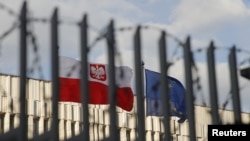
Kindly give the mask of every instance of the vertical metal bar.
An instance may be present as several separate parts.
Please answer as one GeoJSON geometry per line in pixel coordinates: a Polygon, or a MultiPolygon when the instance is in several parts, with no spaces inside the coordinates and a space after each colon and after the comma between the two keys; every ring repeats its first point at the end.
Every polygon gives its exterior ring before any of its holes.
{"type": "Polygon", "coordinates": [[[108,27],[107,39],[108,51],[108,66],[109,86],[109,97],[110,109],[109,107],[110,115],[110,141],[118,141],[119,139],[119,134],[117,126],[116,109],[116,97],[117,99],[116,92],[115,75],[115,47],[114,30],[114,22],[112,19],[108,27]]]}
{"type": "Polygon", "coordinates": [[[215,68],[215,64],[214,47],[215,49],[213,41],[211,41],[210,45],[207,51],[208,70],[209,78],[209,82],[210,98],[211,108],[212,120],[212,124],[220,124],[220,118],[218,112],[218,97],[217,90],[216,75],[215,68]]]}
{"type": "Polygon", "coordinates": [[[59,140],[59,131],[58,122],[59,124],[58,117],[58,104],[59,86],[59,77],[58,79],[59,72],[58,53],[59,46],[58,43],[58,10],[59,9],[55,8],[51,19],[51,60],[52,64],[51,68],[52,70],[51,75],[52,81],[52,112],[52,128],[51,126],[52,132],[52,140],[57,141],[59,140]]]}
{"type": "Polygon", "coordinates": [[[234,114],[234,119],[236,124],[240,124],[242,123],[241,120],[241,109],[239,93],[239,88],[237,72],[236,55],[236,48],[234,45],[230,51],[229,58],[230,75],[231,82],[232,94],[232,98],[234,114]]]}
{"type": "Polygon", "coordinates": [[[183,46],[184,50],[184,57],[185,75],[186,87],[187,97],[186,102],[188,119],[189,127],[190,141],[196,141],[196,135],[195,124],[194,107],[194,97],[193,93],[192,70],[192,64],[191,60],[192,55],[191,51],[190,36],[188,36],[185,45],[183,46]]]}
{"type": "Polygon", "coordinates": [[[22,141],[26,141],[27,139],[27,121],[26,102],[26,85],[27,73],[26,75],[27,69],[27,3],[28,2],[24,1],[21,11],[20,20],[20,105],[21,103],[20,108],[20,130],[19,134],[20,136],[19,140],[22,141]]]}
{"type": "Polygon", "coordinates": [[[138,111],[137,115],[137,119],[138,125],[137,123],[138,135],[138,141],[145,141],[145,115],[144,102],[143,81],[142,64],[141,66],[142,61],[141,56],[141,36],[140,34],[141,26],[138,26],[136,30],[136,32],[134,36],[134,52],[135,76],[136,91],[137,103],[137,111],[138,111]]]}
{"type": "Polygon", "coordinates": [[[87,24],[87,16],[86,13],[83,17],[80,27],[81,29],[81,67],[81,99],[83,107],[83,122],[84,126],[83,135],[83,140],[85,141],[89,141],[89,111],[88,107],[89,99],[89,95],[88,70],[89,65],[88,62],[88,52],[89,50],[88,45],[87,24]]]}
{"type": "Polygon", "coordinates": [[[166,34],[163,30],[159,41],[159,45],[160,63],[161,75],[160,84],[162,100],[162,105],[165,105],[162,107],[166,107],[167,108],[163,110],[164,124],[164,128],[165,136],[164,141],[169,141],[171,140],[170,125],[170,117],[171,111],[169,102],[170,100],[169,90],[168,83],[167,75],[168,75],[167,61],[166,46],[166,34]]]}

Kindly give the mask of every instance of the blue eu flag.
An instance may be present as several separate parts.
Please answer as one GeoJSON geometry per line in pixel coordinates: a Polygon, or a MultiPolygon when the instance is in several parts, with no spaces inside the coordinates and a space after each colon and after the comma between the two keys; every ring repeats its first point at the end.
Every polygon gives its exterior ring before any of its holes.
{"type": "MultiPolygon", "coordinates": [[[[163,106],[161,99],[160,80],[161,75],[160,74],[160,73],[145,69],[146,79],[146,89],[147,109],[147,115],[152,116],[161,116],[163,115],[162,110],[166,109],[163,106]]],[[[186,92],[184,87],[179,80],[169,76],[167,76],[168,81],[169,81],[168,85],[169,89],[171,108],[171,115],[173,116],[180,117],[179,122],[184,122],[186,119],[186,107],[185,102],[186,92]]]]}

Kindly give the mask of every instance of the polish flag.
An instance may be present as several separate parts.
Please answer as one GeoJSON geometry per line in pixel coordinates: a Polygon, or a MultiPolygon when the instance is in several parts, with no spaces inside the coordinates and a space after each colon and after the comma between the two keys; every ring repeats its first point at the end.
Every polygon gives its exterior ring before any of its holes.
{"type": "MultiPolygon", "coordinates": [[[[81,103],[80,90],[80,61],[71,58],[65,57],[59,57],[60,66],[59,74],[60,86],[59,84],[60,92],[59,101],[64,102],[76,102],[81,103]]],[[[89,66],[88,76],[89,84],[89,104],[110,104],[108,99],[109,95],[108,90],[108,80],[109,76],[108,71],[108,65],[104,64],[88,64],[89,66]]],[[[117,90],[117,106],[127,111],[132,110],[134,97],[131,87],[132,69],[126,66],[120,66],[115,68],[115,75],[117,90]]]]}

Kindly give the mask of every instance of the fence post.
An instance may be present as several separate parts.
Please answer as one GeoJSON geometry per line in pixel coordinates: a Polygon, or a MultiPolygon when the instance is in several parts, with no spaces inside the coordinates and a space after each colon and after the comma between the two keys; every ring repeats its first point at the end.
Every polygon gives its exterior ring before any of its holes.
{"type": "Polygon", "coordinates": [[[234,45],[230,51],[229,58],[230,77],[231,81],[231,86],[232,90],[231,90],[233,106],[234,114],[234,119],[236,124],[240,124],[242,123],[241,120],[241,110],[239,93],[238,78],[237,74],[236,53],[236,48],[234,45]]]}
{"type": "Polygon", "coordinates": [[[186,97],[187,115],[189,126],[190,141],[196,141],[196,132],[195,127],[194,104],[193,86],[192,75],[192,55],[191,51],[190,36],[188,36],[185,45],[183,46],[184,52],[184,59],[185,73],[186,89],[187,95],[186,97]]]}
{"type": "Polygon", "coordinates": [[[117,100],[116,92],[116,88],[115,75],[112,74],[115,74],[115,58],[114,60],[115,54],[115,46],[114,27],[114,22],[112,19],[108,27],[108,31],[106,39],[107,39],[108,49],[108,74],[110,74],[108,80],[109,78],[109,90],[108,88],[109,94],[109,99],[110,107],[109,105],[110,117],[110,141],[118,141],[119,139],[119,134],[117,126],[116,106],[116,98],[117,100]]]}
{"type": "Polygon", "coordinates": [[[88,70],[89,66],[88,61],[88,50],[89,52],[88,44],[88,40],[87,27],[88,29],[87,22],[87,17],[86,13],[83,17],[83,18],[80,25],[81,31],[81,40],[80,38],[81,44],[81,99],[83,107],[83,126],[84,124],[83,133],[83,140],[85,141],[89,141],[89,110],[88,106],[89,100],[89,94],[88,75],[88,70]]]}
{"type": "Polygon", "coordinates": [[[58,116],[58,104],[59,86],[59,77],[58,79],[59,72],[58,53],[59,48],[58,41],[58,10],[59,9],[55,8],[51,19],[51,59],[52,65],[51,69],[52,81],[52,113],[53,111],[52,118],[52,125],[51,130],[52,140],[54,141],[58,141],[59,139],[58,116]]]}
{"type": "Polygon", "coordinates": [[[159,45],[160,63],[161,75],[160,84],[162,100],[162,105],[166,106],[166,108],[164,111],[163,109],[164,127],[165,136],[164,141],[170,141],[171,139],[170,126],[170,115],[171,111],[169,102],[170,100],[169,90],[168,84],[169,83],[167,79],[168,71],[168,67],[167,63],[168,63],[167,59],[166,50],[166,35],[165,31],[162,31],[161,36],[159,41],[159,45]]]}
{"type": "Polygon", "coordinates": [[[218,112],[218,101],[217,86],[216,79],[215,66],[214,47],[215,49],[213,41],[211,41],[210,45],[207,51],[208,70],[209,78],[209,82],[210,98],[211,109],[212,119],[212,123],[215,124],[219,124],[221,123],[220,118],[218,112]]]}
{"type": "Polygon", "coordinates": [[[141,50],[141,36],[140,34],[141,26],[138,26],[136,30],[136,32],[134,36],[134,52],[135,76],[136,91],[137,103],[137,123],[138,137],[138,141],[145,141],[145,117],[144,100],[143,83],[143,74],[142,67],[141,50]]]}
{"type": "Polygon", "coordinates": [[[22,141],[26,141],[27,139],[27,121],[26,100],[26,85],[27,73],[26,75],[27,69],[27,3],[28,2],[24,1],[21,11],[20,20],[20,99],[20,105],[21,103],[20,110],[20,129],[19,133],[20,137],[19,140],[22,141]]]}

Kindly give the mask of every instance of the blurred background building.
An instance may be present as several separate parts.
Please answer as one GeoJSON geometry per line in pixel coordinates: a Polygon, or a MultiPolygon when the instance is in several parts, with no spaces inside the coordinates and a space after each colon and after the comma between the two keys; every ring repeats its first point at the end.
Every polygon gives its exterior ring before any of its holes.
{"type": "MultiPolygon", "coordinates": [[[[27,95],[26,99],[27,101],[28,129],[28,138],[31,139],[35,136],[43,133],[47,131],[51,128],[52,113],[51,104],[51,83],[52,82],[34,79],[27,79],[27,95]]],[[[0,130],[0,134],[6,133],[12,129],[19,126],[20,121],[18,116],[20,115],[18,98],[19,92],[19,77],[11,75],[0,74],[0,79],[0,130]]],[[[72,102],[58,102],[59,108],[59,136],[60,140],[65,140],[80,133],[83,128],[82,120],[83,121],[81,104],[72,102]]],[[[89,105],[90,140],[95,141],[102,140],[110,135],[109,128],[110,123],[108,105],[89,105]]],[[[125,111],[118,107],[117,108],[118,125],[120,134],[120,141],[134,141],[136,138],[136,116],[137,112],[136,103],[134,103],[134,107],[132,111],[129,112],[125,111]]],[[[210,107],[195,106],[196,129],[197,141],[207,141],[207,130],[209,124],[211,124],[211,120],[210,107]]],[[[146,141],[157,141],[162,139],[164,135],[164,129],[162,119],[164,118],[153,116],[145,116],[146,124],[145,128],[146,132],[146,141]]],[[[178,123],[178,117],[171,117],[171,134],[174,141],[185,141],[189,139],[188,119],[183,123],[178,123]]],[[[234,123],[233,112],[228,110],[218,110],[223,124],[227,124],[234,123]]],[[[242,123],[250,123],[250,114],[242,113],[242,123]]]]}

